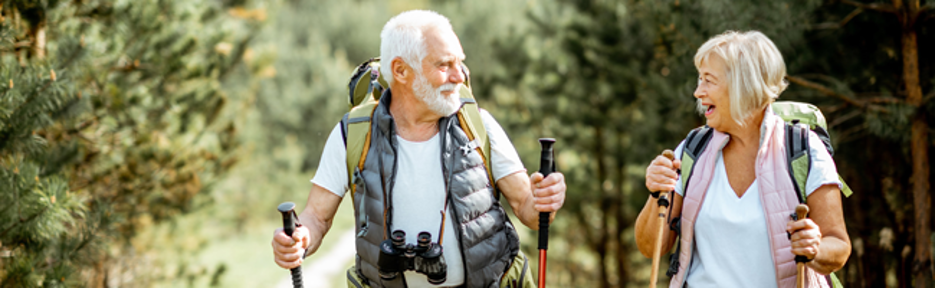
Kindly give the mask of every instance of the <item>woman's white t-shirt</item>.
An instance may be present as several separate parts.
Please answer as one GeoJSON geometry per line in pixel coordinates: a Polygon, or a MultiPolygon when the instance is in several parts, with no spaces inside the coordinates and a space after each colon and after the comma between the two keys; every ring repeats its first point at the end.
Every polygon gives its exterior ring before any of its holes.
{"type": "MultiPolygon", "coordinates": [[[[687,287],[697,288],[716,287],[777,287],[775,269],[769,242],[765,215],[760,198],[757,179],[750,185],[742,196],[738,198],[728,181],[722,153],[718,152],[714,175],[695,223],[694,246],[691,263],[686,279],[687,287]]],[[[809,133],[809,148],[813,159],[807,180],[806,189],[808,196],[823,185],[833,184],[842,187],[832,158],[815,133],[809,133]]],[[[675,150],[677,157],[680,157],[684,142],[675,150]]],[[[676,185],[676,192],[680,195],[684,195],[680,185],[676,185]]]]}
{"type": "MultiPolygon", "coordinates": [[[[392,192],[393,213],[392,217],[393,221],[390,231],[399,230],[406,232],[406,242],[415,244],[418,233],[424,231],[431,233],[433,242],[438,242],[438,234],[444,208],[445,192],[441,164],[441,147],[440,138],[437,134],[430,139],[422,142],[409,141],[397,136],[397,175],[392,192]]],[[[343,198],[347,190],[346,150],[339,123],[330,134],[324,148],[317,172],[311,182],[343,198]]],[[[481,110],[481,117],[488,134],[491,148],[491,171],[496,181],[511,174],[526,171],[515,149],[503,129],[487,111],[481,110]]],[[[443,253],[448,269],[447,280],[440,286],[458,286],[464,283],[464,271],[458,238],[450,231],[454,231],[452,210],[448,209],[445,219],[445,234],[442,241],[443,253]]],[[[421,287],[436,286],[429,284],[425,275],[408,270],[405,274],[407,284],[411,287],[421,287]]]]}

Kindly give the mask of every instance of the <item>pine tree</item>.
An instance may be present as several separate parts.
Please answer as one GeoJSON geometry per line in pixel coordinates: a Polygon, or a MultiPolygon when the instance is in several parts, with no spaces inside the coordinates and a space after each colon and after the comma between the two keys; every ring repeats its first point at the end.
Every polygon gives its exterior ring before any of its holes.
{"type": "Polygon", "coordinates": [[[846,215],[854,250],[842,274],[847,282],[873,287],[891,285],[886,278],[895,279],[900,287],[931,287],[931,243],[930,184],[933,178],[929,170],[931,140],[928,134],[935,122],[929,116],[935,106],[931,99],[935,94],[935,59],[933,55],[935,23],[935,4],[931,1],[844,1],[824,2],[813,14],[813,19],[797,61],[790,66],[793,93],[820,105],[827,110],[836,146],[835,158],[840,172],[859,193],[844,203],[846,215]]]}
{"type": "MultiPolygon", "coordinates": [[[[237,142],[230,112],[224,112],[226,99],[219,82],[238,66],[258,22],[255,15],[208,1],[106,1],[6,0],[1,2],[0,40],[0,190],[0,287],[99,287],[125,281],[109,277],[113,274],[140,273],[118,265],[122,261],[134,261],[135,249],[129,245],[136,233],[149,225],[197,208],[198,194],[236,162],[237,142]]],[[[145,277],[134,279],[136,286],[145,286],[145,277]]]]}

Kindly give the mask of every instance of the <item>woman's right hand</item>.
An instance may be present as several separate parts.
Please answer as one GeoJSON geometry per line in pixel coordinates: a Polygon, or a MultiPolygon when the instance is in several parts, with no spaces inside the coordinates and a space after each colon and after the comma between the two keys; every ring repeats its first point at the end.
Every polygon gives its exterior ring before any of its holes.
{"type": "Polygon", "coordinates": [[[646,173],[646,187],[652,192],[667,191],[665,192],[675,191],[678,178],[677,169],[680,169],[680,160],[671,160],[662,155],[658,155],[647,168],[646,173]]]}

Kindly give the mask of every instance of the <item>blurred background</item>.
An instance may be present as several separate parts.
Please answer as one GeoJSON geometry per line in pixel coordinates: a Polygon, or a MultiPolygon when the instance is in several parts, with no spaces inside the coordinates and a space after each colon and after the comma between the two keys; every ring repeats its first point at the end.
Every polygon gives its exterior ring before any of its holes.
{"type": "MultiPolygon", "coordinates": [[[[538,169],[538,137],[557,137],[557,166],[567,177],[568,197],[552,228],[548,268],[550,287],[647,287],[651,262],[634,247],[633,223],[647,196],[643,180],[645,166],[663,149],[674,148],[689,130],[704,123],[694,109],[694,53],[705,40],[726,30],[760,30],[773,40],[785,56],[791,85],[780,99],[814,103],[822,109],[830,126],[839,171],[856,193],[843,203],[854,252],[838,275],[847,287],[932,287],[931,155],[935,86],[935,1],[861,0],[655,0],[478,0],[474,1],[270,0],[0,0],[0,267],[0,287],[286,287],[288,272],[274,265],[270,245],[272,231],[282,224],[275,205],[291,200],[303,207],[327,135],[347,109],[346,83],[356,65],[379,54],[379,31],[394,14],[411,9],[433,9],[449,17],[463,45],[479,105],[492,113],[508,133],[530,172],[538,169]]],[[[352,209],[345,200],[320,252],[305,261],[306,287],[345,287],[344,272],[353,260],[352,209]]],[[[535,265],[535,232],[521,227],[522,247],[535,265]]]]}

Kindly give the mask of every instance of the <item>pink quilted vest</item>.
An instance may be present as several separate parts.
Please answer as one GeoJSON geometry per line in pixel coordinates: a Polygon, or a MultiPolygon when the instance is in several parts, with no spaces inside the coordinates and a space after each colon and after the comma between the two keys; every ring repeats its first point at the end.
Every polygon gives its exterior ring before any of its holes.
{"type": "MultiPolygon", "coordinates": [[[[795,207],[799,204],[793,183],[789,176],[784,141],[784,121],[775,115],[768,108],[761,127],[760,145],[756,158],[756,176],[760,196],[767,220],[770,244],[779,288],[795,288],[796,266],[785,227],[795,207]]],[[[711,140],[695,162],[682,208],[679,265],[678,273],[671,279],[670,288],[683,287],[691,262],[693,247],[694,225],[704,200],[706,192],[713,177],[718,153],[726,144],[729,139],[728,135],[714,130],[711,140]]],[[[806,266],[806,287],[832,287],[825,277],[820,275],[806,266]]]]}

